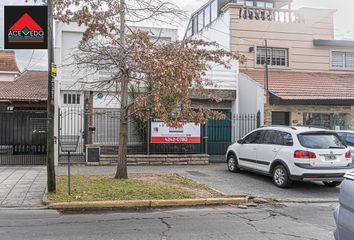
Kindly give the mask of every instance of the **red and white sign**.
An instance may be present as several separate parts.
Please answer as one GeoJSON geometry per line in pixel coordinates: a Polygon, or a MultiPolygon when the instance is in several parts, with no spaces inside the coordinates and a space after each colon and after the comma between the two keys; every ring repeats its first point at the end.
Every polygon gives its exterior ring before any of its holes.
{"type": "Polygon", "coordinates": [[[151,122],[151,143],[201,143],[200,124],[190,123],[179,124],[178,126],[173,126],[169,124],[162,122],[151,122]]]}

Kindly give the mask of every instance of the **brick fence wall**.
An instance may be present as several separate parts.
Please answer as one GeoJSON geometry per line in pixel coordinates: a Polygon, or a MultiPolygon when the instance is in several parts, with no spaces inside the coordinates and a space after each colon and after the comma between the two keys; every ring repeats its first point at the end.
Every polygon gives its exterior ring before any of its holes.
{"type": "MultiPolygon", "coordinates": [[[[205,154],[176,155],[174,154],[167,154],[163,155],[127,155],[127,162],[129,166],[140,165],[205,165],[209,164],[209,155],[205,154]]],[[[117,155],[100,155],[100,161],[99,165],[111,165],[116,163],[117,155]]]]}

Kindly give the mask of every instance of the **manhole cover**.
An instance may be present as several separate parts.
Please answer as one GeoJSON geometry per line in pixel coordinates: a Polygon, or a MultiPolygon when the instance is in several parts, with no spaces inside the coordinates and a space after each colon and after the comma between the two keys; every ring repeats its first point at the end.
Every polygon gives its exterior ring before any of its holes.
{"type": "Polygon", "coordinates": [[[208,176],[207,174],[197,171],[187,171],[187,173],[189,173],[191,175],[195,176],[199,176],[203,177],[208,176]]]}

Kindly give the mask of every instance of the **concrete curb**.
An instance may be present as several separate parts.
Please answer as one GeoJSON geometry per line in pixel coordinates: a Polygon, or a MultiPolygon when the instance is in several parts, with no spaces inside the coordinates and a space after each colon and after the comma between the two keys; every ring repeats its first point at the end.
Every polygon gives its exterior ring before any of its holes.
{"type": "Polygon", "coordinates": [[[221,205],[236,205],[248,203],[249,200],[247,196],[238,196],[240,197],[218,198],[194,199],[182,199],[160,200],[130,200],[108,201],[77,202],[50,203],[48,204],[47,208],[51,209],[62,210],[94,210],[100,209],[104,210],[111,209],[119,209],[123,210],[128,209],[141,209],[148,208],[171,207],[196,206],[221,205]]]}
{"type": "Polygon", "coordinates": [[[47,197],[48,193],[47,188],[46,188],[42,198],[42,203],[44,206],[48,206],[50,203],[50,202],[47,197]]]}
{"type": "Polygon", "coordinates": [[[283,203],[315,203],[339,203],[339,199],[335,198],[337,199],[275,199],[276,202],[283,203]]]}

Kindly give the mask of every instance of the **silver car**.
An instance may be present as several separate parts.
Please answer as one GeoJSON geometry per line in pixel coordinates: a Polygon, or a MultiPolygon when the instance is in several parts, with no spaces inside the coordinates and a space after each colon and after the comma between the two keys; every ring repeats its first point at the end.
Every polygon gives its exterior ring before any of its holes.
{"type": "Polygon", "coordinates": [[[334,217],[336,222],[337,228],[334,234],[336,240],[354,240],[354,200],[353,202],[354,196],[354,173],[347,173],[343,182],[341,186],[340,199],[340,205],[335,209],[334,213],[334,217]]]}
{"type": "Polygon", "coordinates": [[[337,133],[341,139],[343,143],[345,143],[352,154],[352,159],[354,164],[354,131],[346,130],[342,130],[344,131],[337,131],[337,133]]]}

